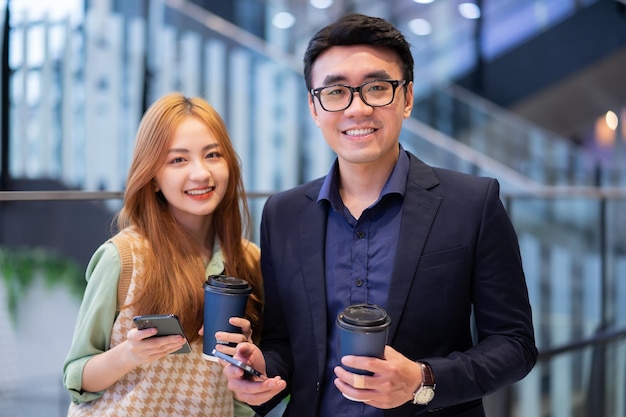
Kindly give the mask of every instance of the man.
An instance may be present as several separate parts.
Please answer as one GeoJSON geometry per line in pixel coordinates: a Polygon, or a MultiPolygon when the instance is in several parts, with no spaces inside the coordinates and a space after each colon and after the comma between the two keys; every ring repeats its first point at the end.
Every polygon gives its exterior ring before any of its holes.
{"type": "Polygon", "coordinates": [[[403,149],[398,142],[403,120],[410,116],[413,102],[413,61],[407,41],[392,25],[382,19],[351,14],[317,32],[305,52],[304,73],[309,95],[310,113],[338,158],[327,176],[270,197],[265,205],[261,227],[261,255],[266,300],[261,348],[248,343],[238,344],[236,357],[272,377],[267,380],[245,378],[242,371],[230,364],[224,371],[237,398],[255,406],[262,415],[290,394],[285,415],[298,417],[317,416],[414,416],[429,411],[432,416],[484,416],[481,397],[524,377],[533,368],[537,357],[529,301],[515,232],[501,203],[498,181],[430,167],[403,149]],[[383,359],[347,355],[340,358],[335,317],[347,306],[359,303],[375,304],[387,310],[392,320],[383,359]],[[374,376],[358,376],[340,365],[370,371],[374,376]]]}

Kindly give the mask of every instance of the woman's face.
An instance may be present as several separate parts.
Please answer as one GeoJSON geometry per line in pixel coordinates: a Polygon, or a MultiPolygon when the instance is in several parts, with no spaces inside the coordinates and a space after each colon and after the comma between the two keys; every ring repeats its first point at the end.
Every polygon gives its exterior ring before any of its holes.
{"type": "Polygon", "coordinates": [[[203,123],[197,119],[190,117],[182,122],[176,130],[171,140],[166,161],[157,172],[155,179],[157,186],[167,201],[169,210],[177,221],[192,230],[211,220],[211,216],[224,197],[228,186],[229,176],[228,165],[221,152],[221,148],[217,140],[203,123]]]}

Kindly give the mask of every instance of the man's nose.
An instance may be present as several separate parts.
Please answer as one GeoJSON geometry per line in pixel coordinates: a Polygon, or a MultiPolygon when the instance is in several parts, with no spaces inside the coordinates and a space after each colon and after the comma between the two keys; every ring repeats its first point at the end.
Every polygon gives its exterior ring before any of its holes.
{"type": "Polygon", "coordinates": [[[366,110],[367,112],[372,111],[373,107],[367,104],[364,99],[360,91],[352,91],[352,101],[348,107],[343,111],[361,111],[366,110]]]}

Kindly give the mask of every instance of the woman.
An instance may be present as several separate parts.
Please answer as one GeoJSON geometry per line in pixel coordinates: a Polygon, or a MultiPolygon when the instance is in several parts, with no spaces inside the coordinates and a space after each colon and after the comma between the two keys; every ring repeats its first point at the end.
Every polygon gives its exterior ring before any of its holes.
{"type": "Polygon", "coordinates": [[[166,415],[170,416],[233,415],[233,397],[222,374],[220,364],[203,359],[201,332],[204,302],[203,283],[208,275],[222,273],[247,280],[253,289],[244,318],[231,318],[231,324],[242,328],[242,334],[231,333],[220,335],[220,339],[236,343],[247,341],[260,334],[259,326],[262,306],[262,290],[258,247],[242,237],[250,223],[239,163],[223,121],[215,110],[204,100],[173,93],[158,99],[146,112],[139,126],[133,158],[127,181],[123,207],[117,218],[119,233],[96,250],[87,268],[87,286],[77,321],[72,344],[64,365],[64,383],[72,396],[69,415],[126,416],[166,415]],[[145,314],[176,314],[193,349],[188,354],[170,354],[186,343],[182,336],[153,337],[155,329],[138,330],[133,326],[132,316],[145,314]],[[132,265],[132,276],[125,301],[118,305],[118,282],[124,265],[132,265]],[[130,259],[121,247],[130,247],[130,259]]]}

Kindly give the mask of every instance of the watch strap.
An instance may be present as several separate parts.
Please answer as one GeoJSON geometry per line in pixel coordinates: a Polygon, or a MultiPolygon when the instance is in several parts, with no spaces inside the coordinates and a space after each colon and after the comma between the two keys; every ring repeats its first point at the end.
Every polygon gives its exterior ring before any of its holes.
{"type": "Polygon", "coordinates": [[[435,381],[432,369],[428,364],[420,362],[420,363],[422,370],[422,375],[423,379],[422,384],[425,386],[429,386],[434,387],[435,385],[435,381]]]}

